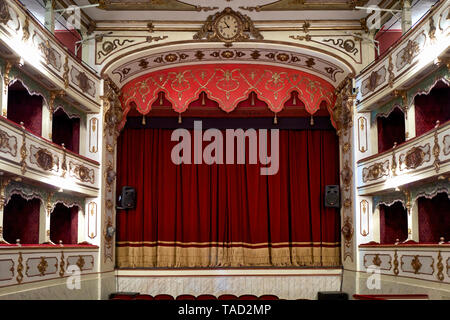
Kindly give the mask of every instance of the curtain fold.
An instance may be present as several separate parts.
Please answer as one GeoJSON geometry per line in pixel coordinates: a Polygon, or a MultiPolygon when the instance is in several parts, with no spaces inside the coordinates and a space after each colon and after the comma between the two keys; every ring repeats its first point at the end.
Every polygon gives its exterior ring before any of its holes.
{"type": "Polygon", "coordinates": [[[174,165],[171,159],[171,151],[176,142],[171,141],[172,130],[158,129],[124,129],[118,141],[118,189],[125,185],[135,187],[137,191],[137,209],[117,212],[117,265],[122,268],[165,267],[282,266],[340,266],[340,222],[338,209],[324,208],[324,185],[339,183],[338,139],[334,131],[280,130],[279,172],[271,176],[260,175],[261,164],[248,164],[174,165]]]}

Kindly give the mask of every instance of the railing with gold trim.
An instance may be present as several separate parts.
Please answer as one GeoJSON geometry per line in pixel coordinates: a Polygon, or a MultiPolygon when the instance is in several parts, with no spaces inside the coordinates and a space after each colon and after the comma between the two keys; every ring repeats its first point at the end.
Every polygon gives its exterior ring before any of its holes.
{"type": "Polygon", "coordinates": [[[12,52],[2,52],[6,59],[16,56],[21,56],[24,60],[25,64],[29,63],[41,73],[61,89],[65,90],[66,94],[70,96],[92,112],[99,112],[100,108],[100,90],[101,80],[95,72],[81,63],[64,47],[57,40],[54,35],[46,29],[32,16],[27,11],[18,1],[10,0],[0,0],[0,41],[4,43],[12,52]]]}
{"type": "Polygon", "coordinates": [[[409,85],[409,80],[413,78],[428,67],[438,62],[443,59],[440,63],[448,63],[448,54],[445,53],[448,49],[450,45],[450,24],[449,13],[450,7],[448,1],[441,1],[431,9],[429,13],[398,42],[387,51],[384,56],[361,72],[356,79],[356,86],[359,90],[356,98],[357,102],[357,109],[359,112],[366,111],[373,109],[374,105],[401,87],[409,85]]]}
{"type": "Polygon", "coordinates": [[[96,273],[98,269],[98,247],[94,246],[48,246],[0,246],[0,288],[40,281],[55,279],[63,279],[73,275],[74,270],[80,271],[80,275],[84,275],[96,273]]]}
{"type": "Polygon", "coordinates": [[[101,179],[100,172],[100,164],[97,162],[72,152],[41,137],[37,136],[23,127],[5,118],[0,116],[0,161],[3,170],[35,180],[50,184],[63,189],[78,192],[88,196],[97,196],[101,179]]]}
{"type": "Polygon", "coordinates": [[[357,188],[360,196],[370,195],[376,192],[397,188],[405,184],[439,175],[450,170],[450,120],[444,124],[438,125],[433,129],[422,135],[384,152],[374,155],[358,161],[357,166],[357,188]]]}
{"type": "Polygon", "coordinates": [[[368,244],[359,246],[360,264],[360,271],[378,270],[381,274],[419,279],[441,283],[450,283],[450,243],[444,244],[412,244],[386,245],[368,244]]]}

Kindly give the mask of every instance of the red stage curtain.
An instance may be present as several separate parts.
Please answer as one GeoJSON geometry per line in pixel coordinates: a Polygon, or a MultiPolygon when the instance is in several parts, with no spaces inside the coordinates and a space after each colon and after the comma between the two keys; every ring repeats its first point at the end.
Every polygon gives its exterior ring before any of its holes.
{"type": "Polygon", "coordinates": [[[280,130],[279,174],[271,176],[260,176],[260,165],[225,165],[174,165],[171,160],[171,149],[179,142],[171,142],[172,130],[160,129],[127,129],[121,133],[118,144],[118,188],[126,185],[137,187],[137,209],[118,212],[117,255],[118,266],[126,268],[149,267],[203,267],[238,266],[335,266],[340,264],[340,222],[338,210],[323,207],[324,185],[339,183],[338,139],[334,131],[280,130]]]}
{"type": "Polygon", "coordinates": [[[378,139],[378,152],[380,153],[387,150],[393,148],[394,143],[400,144],[405,141],[405,120],[403,112],[399,108],[395,108],[388,117],[380,117],[377,119],[378,139]]]}
{"type": "Polygon", "coordinates": [[[437,243],[439,242],[440,237],[444,237],[447,242],[450,238],[450,216],[449,212],[450,204],[450,200],[446,193],[440,193],[431,199],[429,199],[422,197],[417,200],[419,220],[419,238],[420,242],[437,243]]]}
{"type": "Polygon", "coordinates": [[[437,86],[431,90],[430,94],[426,95],[420,95],[415,98],[415,113],[416,133],[417,137],[434,128],[438,119],[442,125],[443,124],[450,119],[450,88],[442,82],[438,82],[437,86]]]}
{"type": "Polygon", "coordinates": [[[408,232],[407,211],[399,201],[390,206],[380,205],[380,239],[382,244],[391,244],[396,242],[396,238],[400,241],[405,241],[408,237],[408,232]]]}

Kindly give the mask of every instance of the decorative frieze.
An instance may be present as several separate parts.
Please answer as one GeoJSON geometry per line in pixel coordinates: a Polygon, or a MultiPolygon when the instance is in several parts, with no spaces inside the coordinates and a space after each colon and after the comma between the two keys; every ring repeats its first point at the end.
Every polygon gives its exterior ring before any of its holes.
{"type": "Polygon", "coordinates": [[[374,181],[380,179],[380,178],[385,176],[389,176],[389,160],[387,160],[383,162],[378,162],[366,168],[363,168],[362,172],[362,176],[363,182],[374,181]]]}

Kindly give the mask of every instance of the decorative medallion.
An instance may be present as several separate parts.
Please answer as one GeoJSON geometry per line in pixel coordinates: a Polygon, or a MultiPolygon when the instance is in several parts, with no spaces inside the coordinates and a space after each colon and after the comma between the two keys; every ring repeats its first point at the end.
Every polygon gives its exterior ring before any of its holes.
{"type": "Polygon", "coordinates": [[[376,88],[386,81],[386,69],[384,66],[378,70],[371,73],[369,77],[364,80],[363,79],[362,85],[361,92],[363,96],[371,92],[374,92],[376,88]]]}
{"type": "Polygon", "coordinates": [[[342,233],[345,241],[345,246],[350,248],[352,240],[354,231],[353,228],[350,217],[345,217],[343,226],[341,230],[342,233]]]}
{"type": "Polygon", "coordinates": [[[0,129],[0,152],[7,153],[11,154],[14,158],[17,154],[17,138],[8,134],[8,133],[0,129]]]}
{"type": "Polygon", "coordinates": [[[69,163],[69,169],[70,175],[76,178],[82,182],[88,182],[92,184],[96,183],[95,182],[95,171],[92,169],[90,169],[83,165],[82,164],[74,163],[71,160],[69,163]]]}
{"type": "Polygon", "coordinates": [[[60,71],[62,65],[61,60],[61,56],[58,51],[51,47],[49,40],[48,40],[41,42],[38,46],[38,48],[43,54],[45,60],[45,64],[53,66],[57,71],[60,71]]]}
{"type": "Polygon", "coordinates": [[[389,160],[385,160],[387,161],[376,163],[366,168],[363,168],[362,179],[363,177],[363,182],[365,183],[369,181],[377,180],[380,178],[384,176],[389,176],[389,160]]]}
{"type": "Polygon", "coordinates": [[[420,166],[425,162],[429,162],[431,158],[430,150],[431,148],[429,143],[424,146],[413,147],[405,154],[400,155],[399,160],[400,170],[407,169],[415,169],[420,166]]]}

